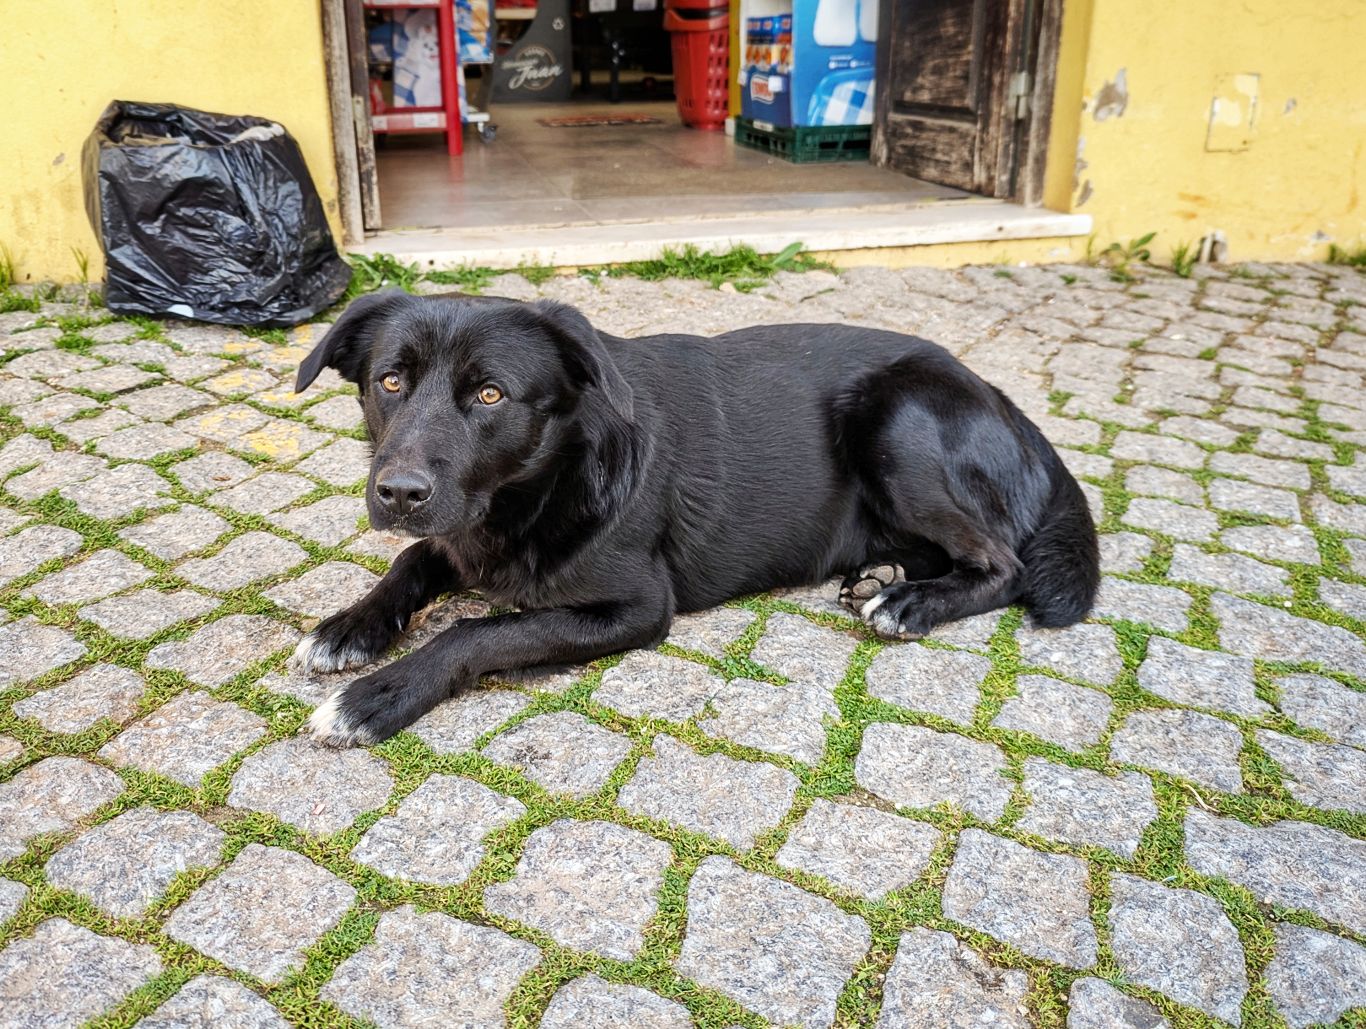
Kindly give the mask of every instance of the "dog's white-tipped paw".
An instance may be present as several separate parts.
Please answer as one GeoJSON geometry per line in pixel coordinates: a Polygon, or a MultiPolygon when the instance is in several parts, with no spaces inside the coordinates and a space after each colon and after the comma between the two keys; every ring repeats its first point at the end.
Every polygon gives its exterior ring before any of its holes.
{"type": "Polygon", "coordinates": [[[891,610],[883,606],[887,599],[885,592],[879,594],[868,601],[861,613],[863,619],[878,637],[890,640],[906,640],[919,638],[919,635],[911,632],[906,624],[891,610]]]}
{"type": "Polygon", "coordinates": [[[365,664],[363,656],[347,649],[338,650],[319,639],[316,633],[309,633],[299,642],[290,660],[292,666],[303,672],[331,673],[365,664]]]}
{"type": "Polygon", "coordinates": [[[377,742],[372,733],[362,726],[353,724],[344,712],[341,702],[347,690],[342,689],[333,694],[311,714],[308,724],[310,732],[319,743],[334,747],[367,746],[377,742]]]}

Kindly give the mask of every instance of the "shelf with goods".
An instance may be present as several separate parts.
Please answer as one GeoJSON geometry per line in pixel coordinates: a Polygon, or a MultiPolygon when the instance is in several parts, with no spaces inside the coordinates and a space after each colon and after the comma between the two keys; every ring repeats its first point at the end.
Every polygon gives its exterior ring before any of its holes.
{"type": "Polygon", "coordinates": [[[367,38],[372,129],[376,134],[444,132],[449,155],[456,156],[463,152],[462,123],[476,124],[485,142],[494,134],[487,111],[466,102],[464,63],[461,58],[456,3],[451,0],[364,0],[362,6],[367,13],[367,38]],[[404,47],[401,55],[396,45],[401,30],[404,47]],[[431,11],[433,18],[420,18],[423,11],[431,11]],[[410,46],[415,53],[407,60],[410,46]]]}

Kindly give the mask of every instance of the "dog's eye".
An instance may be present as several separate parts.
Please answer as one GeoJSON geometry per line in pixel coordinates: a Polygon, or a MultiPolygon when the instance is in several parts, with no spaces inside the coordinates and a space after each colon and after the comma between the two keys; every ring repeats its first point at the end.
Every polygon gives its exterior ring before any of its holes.
{"type": "Polygon", "coordinates": [[[391,373],[384,376],[381,381],[381,385],[384,390],[391,393],[396,393],[400,391],[402,386],[401,380],[397,374],[391,373]]]}
{"type": "Polygon", "coordinates": [[[480,402],[485,405],[492,405],[497,403],[503,398],[503,394],[501,390],[492,384],[486,384],[479,389],[477,396],[480,402]]]}

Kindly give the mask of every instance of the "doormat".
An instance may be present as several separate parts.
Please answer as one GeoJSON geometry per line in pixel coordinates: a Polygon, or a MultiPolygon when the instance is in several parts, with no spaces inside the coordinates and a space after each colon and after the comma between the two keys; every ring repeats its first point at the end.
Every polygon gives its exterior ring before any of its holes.
{"type": "Polygon", "coordinates": [[[663,119],[647,115],[623,113],[624,114],[586,115],[536,119],[541,125],[549,127],[574,127],[661,124],[663,119]]]}

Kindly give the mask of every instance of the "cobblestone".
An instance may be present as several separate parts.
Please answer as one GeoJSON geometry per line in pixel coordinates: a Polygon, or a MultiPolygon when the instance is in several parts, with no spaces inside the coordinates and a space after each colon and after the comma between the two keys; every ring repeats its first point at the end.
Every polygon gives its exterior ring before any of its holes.
{"type": "Polygon", "coordinates": [[[172,913],[163,926],[166,934],[234,968],[267,981],[276,981],[303,964],[303,951],[339,922],[356,897],[354,888],[293,851],[250,843],[223,873],[198,890],[172,913]]]}
{"type": "Polygon", "coordinates": [[[80,1024],[108,1010],[162,971],[162,962],[151,945],[130,943],[98,934],[60,918],[53,918],[40,924],[29,937],[18,939],[0,952],[0,1007],[9,1017],[24,1016],[8,1024],[20,1026],[52,1026],[80,1024]]]}
{"type": "Polygon", "coordinates": [[[1236,931],[1214,898],[1186,889],[1171,889],[1122,872],[1112,877],[1109,921],[1115,958],[1127,978],[1237,1026],[1241,1021],[1240,1006],[1247,989],[1244,952],[1236,931]]]}
{"type": "Polygon", "coordinates": [[[1151,768],[1190,779],[1203,785],[1229,792],[1240,792],[1242,787],[1239,758],[1243,740],[1235,726],[1223,720],[1191,711],[1168,709],[1152,709],[1133,713],[1115,734],[1111,744],[1111,753],[1114,760],[1151,768]]]}
{"type": "Polygon", "coordinates": [[[668,845],[643,833],[610,823],[560,820],[533,832],[525,844],[513,880],[488,887],[483,895],[489,911],[535,927],[565,946],[620,960],[633,960],[645,944],[644,928],[658,910],[658,895],[674,853],[668,845]]]}
{"type": "Polygon", "coordinates": [[[1347,688],[1336,681],[1319,675],[1298,674],[1283,677],[1277,680],[1280,696],[1279,706],[1284,713],[1303,726],[1320,730],[1341,741],[1366,748],[1366,694],[1347,688]]]}
{"type": "Polygon", "coordinates": [[[464,777],[437,774],[432,776],[404,799],[393,814],[383,817],[370,828],[350,854],[353,859],[391,877],[439,885],[457,885],[464,882],[485,856],[484,837],[521,816],[527,810],[523,804],[464,777]]]}
{"type": "Polygon", "coordinates": [[[629,739],[570,712],[559,712],[530,719],[499,735],[483,748],[483,752],[490,760],[517,768],[548,791],[583,796],[596,792],[630,751],[629,739]]]}
{"type": "Polygon", "coordinates": [[[652,717],[681,722],[701,712],[708,702],[726,686],[725,682],[703,665],[651,651],[633,651],[618,664],[603,673],[601,683],[593,695],[596,701],[631,717],[652,717]]]}
{"type": "Polygon", "coordinates": [[[1293,1029],[1335,1022],[1350,1009],[1366,1007],[1366,947],[1315,929],[1283,922],[1275,927],[1275,956],[1266,970],[1265,977],[1268,989],[1279,1011],[1293,1029]]]}
{"type": "Polygon", "coordinates": [[[269,1003],[236,981],[217,976],[200,975],[190,981],[151,1015],[138,1022],[139,1029],[188,1029],[199,1026],[213,1026],[225,1029],[282,1029],[289,1025],[269,1003]]]}
{"type": "Polygon", "coordinates": [[[737,849],[749,849],[760,833],[777,825],[790,808],[799,782],[791,772],[761,763],[739,761],[720,754],[701,756],[664,734],[654,740],[654,756],[643,758],[634,777],[621,789],[617,803],[627,811],[680,825],[690,830],[724,840],[737,849]]]}
{"type": "Polygon", "coordinates": [[[641,988],[610,983],[590,973],[567,984],[557,991],[547,1008],[540,1024],[543,1029],[689,1029],[694,1024],[685,1007],[641,988]]]}
{"type": "Polygon", "coordinates": [[[789,678],[832,689],[840,683],[856,645],[853,638],[816,625],[798,616],[778,612],[770,617],[765,632],[751,654],[753,660],[789,678]]]}
{"type": "Polygon", "coordinates": [[[1153,1006],[1145,1001],[1125,995],[1105,980],[1087,977],[1075,980],[1068,994],[1068,1029],[1166,1029],[1170,1025],[1153,1006]]]}
{"type": "Polygon", "coordinates": [[[144,663],[147,668],[175,670],[200,685],[220,686],[258,660],[296,644],[300,636],[296,630],[271,618],[255,615],[229,615],[204,626],[184,641],[161,644],[148,653],[144,663]]]}
{"type": "Polygon", "coordinates": [[[219,862],[226,834],[190,811],[159,812],[145,807],[129,811],[79,837],[48,860],[44,872],[50,883],[88,898],[99,910],[115,918],[138,918],[163,893],[177,875],[192,868],[211,868],[219,862]]]}
{"type": "Polygon", "coordinates": [[[307,738],[295,737],[275,742],[246,758],[232,779],[227,801],[228,805],[267,812],[306,831],[321,834],[333,833],[350,826],[361,813],[384,806],[394,785],[383,762],[363,750],[340,750],[324,747],[307,738]]]}
{"type": "Polygon", "coordinates": [[[982,1025],[999,1026],[1003,1029],[1029,1029],[1033,1024],[1027,1009],[1028,978],[1023,971],[998,968],[950,934],[917,927],[901,936],[895,958],[887,975],[884,1004],[876,1029],[898,1029],[910,1026],[935,1025],[953,1029],[971,1029],[982,1025]]]}
{"type": "Polygon", "coordinates": [[[1307,742],[1269,730],[1259,730],[1256,735],[1257,743],[1282,769],[1285,787],[1294,798],[1304,804],[1323,808],[1344,810],[1358,814],[1366,814],[1366,752],[1350,746],[1328,745],[1307,742]]]}
{"type": "Polygon", "coordinates": [[[944,916],[1008,942],[1027,954],[1075,968],[1087,968],[1097,960],[1097,940],[1089,915],[1086,864],[1078,858],[1057,854],[1044,854],[976,829],[963,830],[943,890],[944,916]]]}
{"type": "Polygon", "coordinates": [[[782,881],[743,870],[727,858],[713,856],[702,861],[689,884],[687,909],[688,927],[677,966],[680,973],[726,995],[776,1024],[826,1028],[834,1022],[836,999],[871,943],[870,931],[861,918],[841,912],[835,905],[782,881]]]}
{"type": "Polygon", "coordinates": [[[1023,789],[1030,802],[1025,814],[1015,825],[1023,831],[1073,844],[1102,847],[1132,860],[1144,831],[1158,814],[1151,782],[1140,773],[1124,772],[1112,777],[1088,769],[1067,767],[1034,756],[1025,760],[1023,789]]]}
{"type": "Polygon", "coordinates": [[[1191,867],[1205,875],[1223,877],[1250,890],[1261,902],[1306,909],[1361,934],[1366,932],[1366,843],[1326,827],[1288,820],[1258,828],[1230,818],[1222,818],[1191,808],[1185,822],[1185,851],[1191,867]]]}
{"type": "Polygon", "coordinates": [[[265,734],[267,724],[257,715],[227,702],[218,701],[203,692],[189,692],[180,695],[129,727],[99,750],[100,756],[117,765],[135,767],[165,776],[192,788],[198,786],[204,775],[265,734]]]}
{"type": "Polygon", "coordinates": [[[252,531],[234,539],[212,557],[188,560],[177,568],[177,573],[191,583],[206,589],[223,592],[235,589],[264,578],[280,574],[304,561],[308,554],[295,543],[265,532],[252,531]]]}
{"type": "Polygon", "coordinates": [[[1137,672],[1138,684],[1149,692],[1180,704],[1218,709],[1250,717],[1256,717],[1270,711],[1270,706],[1256,696],[1253,663],[1250,659],[1187,646],[1166,638],[1154,636],[1150,638],[1147,656],[1137,672]]]}
{"type": "Polygon", "coordinates": [[[139,584],[152,577],[152,572],[116,550],[100,550],[80,562],[69,566],[44,578],[21,595],[37,598],[50,605],[85,603],[96,600],[139,584]]]}
{"type": "Polygon", "coordinates": [[[84,607],[80,613],[81,618],[94,623],[112,635],[129,639],[145,639],[180,623],[207,614],[219,606],[219,601],[190,590],[182,590],[166,593],[147,588],[84,607]]]}
{"type": "Polygon", "coordinates": [[[365,1019],[382,1027],[417,1027],[431,1024],[435,1012],[445,1024],[480,1026],[503,1025],[503,1007],[523,975],[540,963],[539,949],[490,927],[472,925],[436,911],[420,915],[410,905],[386,912],[380,919],[374,942],[343,961],[321,995],[355,1017],[365,1019]]]}
{"type": "Polygon", "coordinates": [[[120,537],[164,560],[175,560],[211,545],[230,528],[230,524],[218,515],[200,508],[188,506],[121,530],[120,537]]]}
{"type": "Polygon", "coordinates": [[[29,839],[44,833],[65,831],[123,793],[123,782],[109,770],[74,757],[52,756],[23,768],[5,783],[0,783],[0,862],[22,854],[29,839]]]}
{"type": "Polygon", "coordinates": [[[145,689],[143,678],[132,671],[115,665],[97,664],[81,672],[66,682],[14,703],[13,710],[18,717],[32,718],[49,731],[68,734],[79,733],[103,719],[122,724],[131,718],[145,689]]]}
{"type": "Polygon", "coordinates": [[[866,673],[868,692],[874,697],[905,708],[928,712],[964,725],[971,722],[980,697],[980,685],[992,667],[989,659],[975,654],[931,649],[917,644],[907,644],[899,647],[888,647],[877,655],[866,673]]]}
{"type": "Polygon", "coordinates": [[[927,728],[879,723],[867,727],[855,767],[855,778],[862,787],[900,806],[927,808],[946,802],[989,822],[1000,818],[1010,797],[1010,784],[1001,774],[1007,763],[998,747],[949,733],[939,733],[927,728]]]}
{"type": "Polygon", "coordinates": [[[773,754],[786,755],[809,765],[818,765],[826,747],[826,724],[839,721],[840,713],[835,701],[824,688],[799,682],[779,686],[747,679],[734,679],[721,685],[710,705],[715,714],[699,720],[698,725],[706,733],[773,754]]]}
{"type": "Polygon", "coordinates": [[[776,855],[778,865],[825,877],[845,889],[875,900],[913,883],[927,867],[933,850],[942,837],[932,826],[870,808],[817,799],[776,855]]]}
{"type": "MultiPolygon", "coordinates": [[[[993,611],[939,627],[922,643],[881,644],[836,602],[840,576],[676,618],[665,649],[567,668],[505,673],[449,700],[378,751],[317,752],[297,731],[303,711],[370,668],[308,676],[282,663],[299,630],[360,594],[411,540],[363,529],[369,455],[353,390],[331,369],[304,395],[288,391],[293,372],[324,327],[300,325],[285,342],[170,320],[149,328],[70,301],[0,315],[0,402],[12,416],[1,436],[0,602],[0,863],[0,1012],[13,1010],[7,987],[55,1024],[100,1017],[155,973],[99,910],[179,930],[192,971],[121,1017],[155,1026],[312,1024],[338,1015],[390,1025],[535,1023],[682,1027],[710,1002],[657,976],[657,958],[769,1022],[825,1025],[835,1014],[877,1025],[1155,1026],[1216,1017],[1298,1026],[1352,1018],[1361,1007],[1366,725],[1366,477],[1366,334],[1339,325],[1366,297],[1366,277],[1348,266],[1198,264],[1189,280],[1143,266],[1129,285],[1092,266],[786,272],[748,295],[684,280],[497,277],[494,294],[571,301],[608,332],[705,331],[800,319],[915,330],[942,343],[1017,401],[1075,468],[1100,523],[1104,584],[1093,622],[1041,632],[1015,612],[993,611]],[[490,927],[485,889],[520,905],[513,934],[648,958],[570,970],[532,945],[490,927]],[[1100,929],[1097,971],[1062,986],[1055,959],[1082,964],[1085,945],[1029,921],[1044,902],[1100,929]],[[276,984],[308,953],[309,974],[277,994],[203,970],[199,955],[276,984]],[[56,346],[64,331],[41,318],[95,316],[80,352],[56,346]],[[867,927],[850,913],[878,904],[879,949],[866,965],[867,927]],[[1006,859],[966,873],[1000,823],[1006,859]],[[81,930],[46,913],[53,895],[82,904],[81,930]],[[936,922],[940,892],[973,914],[936,922]],[[1259,903],[1221,907],[1223,880],[1259,903]],[[366,897],[337,939],[325,937],[356,898],[366,897]],[[460,918],[397,906],[436,899],[460,918]],[[1247,941],[1254,985],[1229,939],[1247,941]],[[666,859],[637,869],[641,849],[666,859]]],[[[417,614],[396,650],[410,649],[488,604],[459,596],[417,614]]]]}

